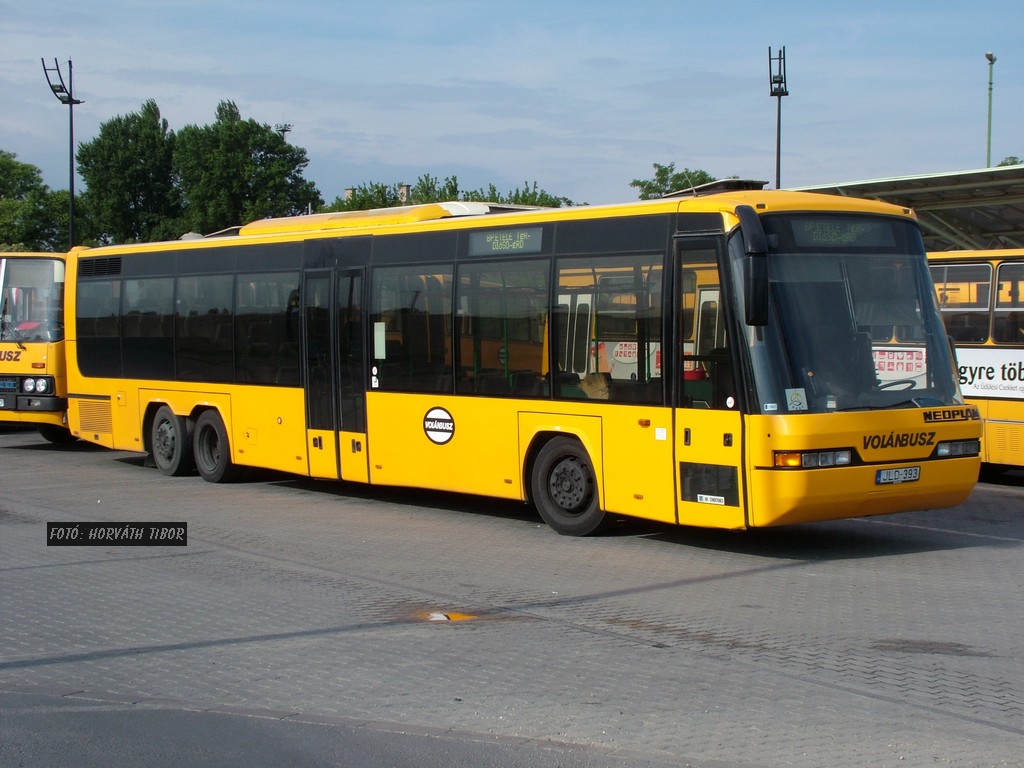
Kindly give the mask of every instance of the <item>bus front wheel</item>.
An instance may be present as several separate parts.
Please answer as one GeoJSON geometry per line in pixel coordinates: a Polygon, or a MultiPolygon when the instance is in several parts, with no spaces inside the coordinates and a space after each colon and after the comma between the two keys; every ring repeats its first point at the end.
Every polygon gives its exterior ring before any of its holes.
{"type": "Polygon", "coordinates": [[[48,424],[40,424],[37,428],[40,435],[47,441],[54,444],[68,444],[76,442],[77,438],[71,434],[68,429],[61,426],[48,424]]]}
{"type": "Polygon", "coordinates": [[[197,419],[194,432],[194,453],[197,470],[204,480],[214,483],[227,483],[236,479],[239,471],[238,466],[232,462],[229,442],[223,421],[216,410],[206,410],[197,419]]]}
{"type": "Polygon", "coordinates": [[[162,474],[169,476],[179,476],[189,473],[193,468],[191,429],[189,422],[186,418],[175,415],[169,406],[161,405],[157,411],[152,422],[150,434],[150,444],[154,462],[162,474]]]}
{"type": "Polygon", "coordinates": [[[548,441],[540,450],[534,463],[531,478],[531,488],[533,501],[541,517],[556,532],[563,535],[584,536],[602,529],[606,523],[605,513],[599,507],[595,476],[591,460],[582,445],[575,439],[559,436],[548,441]]]}

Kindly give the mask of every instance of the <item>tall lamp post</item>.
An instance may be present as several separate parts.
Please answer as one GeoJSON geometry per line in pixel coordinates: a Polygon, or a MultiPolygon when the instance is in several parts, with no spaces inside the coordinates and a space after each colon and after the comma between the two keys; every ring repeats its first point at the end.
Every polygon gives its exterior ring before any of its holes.
{"type": "Polygon", "coordinates": [[[785,52],[784,45],[773,58],[771,46],[768,52],[769,64],[770,95],[777,98],[777,130],[776,153],[776,189],[780,188],[781,142],[781,98],[788,95],[786,79],[785,52]]]}
{"type": "Polygon", "coordinates": [[[41,59],[44,73],[53,94],[61,103],[69,107],[69,249],[75,245],[74,223],[75,175],[74,163],[75,157],[73,117],[73,107],[84,102],[73,97],[73,85],[72,60],[68,59],[68,80],[66,86],[58,64],[55,57],[53,68],[48,68],[45,59],[41,59]]]}
{"type": "Polygon", "coordinates": [[[989,66],[988,91],[988,112],[987,135],[986,167],[991,167],[991,139],[992,117],[993,72],[996,56],[991,52],[986,52],[985,56],[989,66]]]}

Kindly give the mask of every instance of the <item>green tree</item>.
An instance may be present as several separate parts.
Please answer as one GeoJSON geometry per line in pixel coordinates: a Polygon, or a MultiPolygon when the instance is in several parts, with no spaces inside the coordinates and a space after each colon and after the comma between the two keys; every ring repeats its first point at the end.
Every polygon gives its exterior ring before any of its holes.
{"type": "Polygon", "coordinates": [[[576,205],[570,199],[553,195],[538,187],[538,182],[525,182],[523,188],[513,190],[506,194],[500,193],[494,184],[477,190],[461,190],[456,176],[449,176],[442,182],[436,177],[427,174],[420,176],[416,184],[412,185],[408,199],[403,199],[400,184],[365,183],[350,190],[347,198],[338,198],[323,211],[364,210],[404,205],[452,201],[483,202],[546,207],[559,207],[576,205]]]}
{"type": "Polygon", "coordinates": [[[288,127],[274,128],[251,119],[243,120],[234,102],[224,101],[217,106],[215,123],[208,126],[189,125],[179,130],[176,140],[173,165],[183,205],[183,222],[187,229],[207,233],[262,218],[300,214],[321,206],[323,201],[315,185],[304,179],[302,173],[309,162],[305,150],[289,144],[286,139],[288,127]]]}
{"type": "Polygon", "coordinates": [[[1016,156],[1008,156],[998,163],[997,167],[1002,167],[1007,166],[1018,165],[1024,163],[1024,160],[1016,156]]]}
{"type": "Polygon", "coordinates": [[[715,177],[702,170],[685,168],[677,173],[674,162],[667,165],[654,163],[655,174],[653,178],[644,180],[635,178],[629,185],[640,190],[639,199],[643,200],[660,198],[670,193],[716,181],[715,177]]]}
{"type": "Polygon", "coordinates": [[[397,207],[405,204],[402,199],[401,189],[402,185],[397,183],[390,185],[381,183],[372,182],[361,184],[348,190],[345,197],[338,197],[331,203],[321,208],[321,212],[356,211],[362,211],[383,208],[397,207]]]}
{"type": "Polygon", "coordinates": [[[489,185],[487,190],[482,189],[464,193],[463,200],[473,201],[503,203],[513,205],[523,205],[543,207],[566,207],[576,205],[570,199],[563,197],[557,197],[538,187],[538,183],[535,181],[531,184],[525,181],[522,188],[512,190],[506,194],[499,193],[494,184],[489,185]]]}
{"type": "Polygon", "coordinates": [[[455,201],[460,199],[461,195],[459,188],[457,176],[447,176],[443,183],[439,181],[437,177],[433,177],[428,174],[421,175],[413,187],[411,194],[412,201],[418,204],[425,203],[455,201]]]}
{"type": "Polygon", "coordinates": [[[181,207],[172,172],[175,137],[154,100],[147,100],[138,112],[116,117],[102,124],[96,139],[81,144],[78,150],[78,167],[87,188],[84,195],[91,210],[93,225],[107,241],[116,243],[158,240],[181,235],[181,207]]]}
{"type": "Polygon", "coordinates": [[[36,166],[18,161],[15,154],[0,150],[0,248],[7,250],[53,251],[66,249],[68,225],[68,191],[52,193],[43,182],[41,172],[36,166]]]}

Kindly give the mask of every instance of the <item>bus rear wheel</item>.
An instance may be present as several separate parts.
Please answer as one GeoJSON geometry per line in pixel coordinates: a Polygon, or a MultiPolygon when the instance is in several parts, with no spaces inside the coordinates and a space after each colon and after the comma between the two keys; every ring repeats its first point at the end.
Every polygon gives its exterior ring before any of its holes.
{"type": "Polygon", "coordinates": [[[231,482],[237,478],[240,468],[232,462],[229,442],[223,421],[216,410],[206,410],[197,419],[194,432],[194,455],[197,470],[204,480],[214,483],[224,483],[231,482]]]}
{"type": "Polygon", "coordinates": [[[188,419],[175,415],[169,406],[161,405],[155,414],[150,431],[150,445],[154,462],[162,474],[169,476],[180,476],[191,472],[193,467],[191,429],[188,419]]]}
{"type": "Polygon", "coordinates": [[[539,514],[552,529],[561,535],[583,536],[601,530],[607,523],[604,511],[599,508],[595,477],[591,460],[582,445],[575,439],[559,436],[550,440],[541,448],[533,465],[531,477],[531,495],[539,514]]]}

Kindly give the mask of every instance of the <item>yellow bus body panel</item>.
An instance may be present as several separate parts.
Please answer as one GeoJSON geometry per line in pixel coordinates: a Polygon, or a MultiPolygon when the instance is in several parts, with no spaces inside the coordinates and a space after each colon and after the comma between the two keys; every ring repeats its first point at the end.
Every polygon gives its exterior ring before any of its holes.
{"type": "MultiPolygon", "coordinates": [[[[148,436],[144,434],[146,413],[165,404],[178,416],[196,418],[204,410],[212,408],[219,412],[226,428],[233,462],[240,465],[259,467],[304,475],[310,474],[305,446],[304,391],[294,388],[217,385],[216,392],[201,388],[202,384],[147,382],[143,386],[130,387],[131,381],[90,379],[90,388],[97,391],[114,392],[110,398],[77,397],[69,399],[69,423],[78,426],[75,435],[112,449],[145,452],[148,436]]],[[[71,355],[75,351],[71,341],[71,355]]]]}
{"type": "Polygon", "coordinates": [[[983,448],[982,459],[985,463],[1021,466],[1024,462],[1024,404],[1019,400],[968,400],[979,408],[985,423],[985,438],[982,444],[983,448]]]}
{"type": "Polygon", "coordinates": [[[672,457],[671,410],[663,407],[623,406],[612,408],[594,403],[554,403],[506,399],[397,394],[368,392],[370,479],[375,484],[423,487],[526,501],[530,494],[527,464],[531,451],[542,441],[557,434],[577,438],[590,456],[596,477],[600,506],[608,512],[667,522],[676,522],[672,457]],[[448,411],[455,426],[449,439],[440,445],[429,437],[424,423],[436,407],[448,411]],[[618,479],[613,485],[603,482],[609,471],[618,479]],[[498,440],[497,436],[518,434],[518,440],[498,440]]]}
{"type": "Polygon", "coordinates": [[[673,436],[672,409],[656,406],[622,406],[599,410],[602,425],[604,463],[615,482],[605,482],[604,509],[616,513],[669,523],[676,523],[675,491],[676,487],[673,454],[673,436]]]}
{"type": "Polygon", "coordinates": [[[347,481],[369,483],[369,471],[367,445],[367,435],[363,433],[347,432],[343,431],[338,433],[341,457],[341,478],[347,481]]]}
{"type": "Polygon", "coordinates": [[[931,426],[923,422],[922,412],[916,409],[885,411],[884,432],[872,414],[859,413],[808,415],[795,418],[772,416],[749,416],[747,433],[750,465],[751,526],[769,526],[892,513],[911,510],[955,506],[967,499],[980,470],[980,457],[928,460],[940,433],[943,440],[980,439],[981,420],[945,422],[931,426]],[[774,451],[824,451],[850,448],[865,461],[863,465],[806,469],[775,469],[774,451]],[[876,470],[909,466],[920,466],[920,479],[914,482],[876,485],[876,470]],[[903,446],[885,447],[891,436],[891,443],[909,443],[903,446]],[[863,423],[867,419],[872,426],[865,430],[863,423]]]}
{"type": "Polygon", "coordinates": [[[315,430],[309,429],[306,435],[306,446],[308,458],[308,474],[312,477],[323,479],[339,479],[338,462],[338,433],[328,430],[315,430]]]}
{"type": "MultiPolygon", "coordinates": [[[[233,419],[224,418],[235,463],[306,475],[309,471],[306,443],[304,391],[294,388],[218,385],[229,399],[233,419]]],[[[194,399],[191,408],[180,413],[192,413],[205,406],[205,401],[194,399]]]]}
{"type": "MultiPolygon", "coordinates": [[[[55,392],[46,394],[61,397],[67,397],[66,361],[63,351],[65,342],[60,341],[47,343],[29,342],[20,347],[14,342],[0,342],[0,376],[49,376],[54,378],[55,392]]],[[[67,426],[66,413],[62,411],[10,410],[0,408],[0,422],[19,423],[29,425],[48,424],[58,426],[67,426]]],[[[25,393],[12,391],[3,393],[5,397],[16,397],[25,393]]]]}
{"type": "Polygon", "coordinates": [[[742,476],[743,470],[742,415],[735,411],[695,408],[676,411],[676,453],[678,461],[676,472],[679,477],[679,524],[730,529],[746,528],[746,493],[742,476]],[[692,465],[700,471],[717,471],[726,475],[732,475],[736,498],[730,499],[719,493],[698,494],[688,491],[683,465],[692,465]]]}
{"type": "Polygon", "coordinates": [[[367,410],[370,481],[376,484],[430,488],[514,499],[523,498],[519,479],[519,453],[516,439],[507,439],[517,432],[517,401],[427,394],[401,394],[369,391],[366,398],[367,410]],[[438,408],[444,408],[452,417],[454,428],[448,441],[440,444],[430,439],[425,424],[427,414],[438,408]]]}

